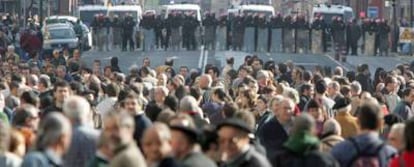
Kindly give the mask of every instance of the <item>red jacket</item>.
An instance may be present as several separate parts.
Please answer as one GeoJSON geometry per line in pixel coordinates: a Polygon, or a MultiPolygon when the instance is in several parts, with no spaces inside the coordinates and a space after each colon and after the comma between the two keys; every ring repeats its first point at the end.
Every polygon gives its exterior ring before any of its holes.
{"type": "Polygon", "coordinates": [[[393,167],[414,167],[414,151],[409,151],[411,152],[404,151],[402,154],[394,158],[390,161],[390,165],[388,166],[393,167]],[[403,160],[405,164],[403,165],[402,165],[399,163],[403,160]],[[400,159],[400,157],[401,155],[403,159],[400,159]]]}

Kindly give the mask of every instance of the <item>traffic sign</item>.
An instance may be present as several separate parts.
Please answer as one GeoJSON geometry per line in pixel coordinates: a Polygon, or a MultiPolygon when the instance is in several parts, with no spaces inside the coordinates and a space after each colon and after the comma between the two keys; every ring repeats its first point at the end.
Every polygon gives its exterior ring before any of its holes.
{"type": "Polygon", "coordinates": [[[405,27],[400,27],[399,39],[399,43],[411,43],[413,40],[414,35],[413,32],[414,34],[413,28],[405,27]]]}

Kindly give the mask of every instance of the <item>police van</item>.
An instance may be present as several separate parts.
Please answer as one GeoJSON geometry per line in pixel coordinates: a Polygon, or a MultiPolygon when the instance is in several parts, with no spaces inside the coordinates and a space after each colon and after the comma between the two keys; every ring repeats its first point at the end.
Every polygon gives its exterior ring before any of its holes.
{"type": "Polygon", "coordinates": [[[142,18],[142,10],[141,6],[137,5],[118,5],[116,6],[112,6],[108,8],[107,17],[108,15],[111,19],[112,18],[116,15],[120,18],[122,19],[126,16],[129,15],[133,17],[134,21],[138,24],[142,18]]]}
{"type": "Polygon", "coordinates": [[[275,15],[275,10],[273,6],[267,5],[242,5],[229,9],[228,10],[229,15],[242,14],[246,16],[247,15],[252,14],[265,15],[266,18],[270,18],[270,17],[275,15]]]}
{"type": "Polygon", "coordinates": [[[101,14],[106,15],[108,11],[108,7],[101,5],[83,5],[85,6],[80,6],[78,7],[78,11],[77,15],[82,21],[84,23],[89,26],[92,22],[95,16],[101,14]]]}
{"type": "Polygon", "coordinates": [[[202,18],[201,13],[201,9],[199,5],[193,4],[172,4],[170,5],[163,5],[161,8],[161,15],[164,15],[164,18],[167,19],[169,14],[174,12],[178,12],[184,14],[188,12],[191,12],[195,13],[197,19],[201,24],[202,18]]]}
{"type": "Polygon", "coordinates": [[[315,4],[312,10],[312,14],[310,20],[312,23],[314,19],[314,18],[320,16],[322,16],[324,19],[325,23],[329,24],[332,22],[332,18],[336,16],[337,17],[341,17],[344,21],[348,21],[354,18],[354,13],[352,8],[347,6],[339,5],[321,4],[317,4],[316,6],[315,4]]]}

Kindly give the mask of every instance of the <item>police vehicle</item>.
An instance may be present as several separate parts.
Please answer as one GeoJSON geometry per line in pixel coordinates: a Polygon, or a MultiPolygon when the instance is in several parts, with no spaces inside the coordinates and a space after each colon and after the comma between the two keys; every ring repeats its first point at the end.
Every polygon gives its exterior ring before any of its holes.
{"type": "Polygon", "coordinates": [[[321,4],[317,4],[313,6],[312,13],[310,20],[312,23],[314,19],[314,18],[320,16],[322,16],[324,19],[325,23],[329,24],[332,22],[332,18],[336,16],[337,17],[341,17],[344,21],[348,21],[354,18],[354,13],[352,8],[347,6],[339,5],[321,4]]]}
{"type": "Polygon", "coordinates": [[[133,17],[135,22],[138,23],[139,23],[142,18],[142,10],[141,6],[137,5],[119,5],[115,6],[112,6],[108,8],[107,15],[108,16],[112,18],[113,17],[116,15],[120,18],[122,19],[126,16],[129,15],[133,17]]]}
{"type": "Polygon", "coordinates": [[[229,15],[241,14],[245,15],[254,14],[263,15],[267,18],[271,18],[270,17],[275,15],[275,10],[273,6],[267,5],[241,5],[233,8],[229,9],[228,10],[229,15]]]}
{"type": "Polygon", "coordinates": [[[85,6],[80,6],[78,7],[78,11],[77,15],[82,21],[84,23],[88,26],[91,24],[95,16],[96,15],[103,14],[101,15],[106,15],[108,11],[108,7],[101,5],[83,5],[85,6]]]}
{"type": "MultiPolygon", "coordinates": [[[[61,16],[55,15],[53,16],[45,17],[42,29],[42,33],[44,31],[45,27],[49,26],[48,25],[65,23],[69,23],[74,26],[79,19],[77,17],[71,16],[61,16]]],[[[92,34],[88,26],[81,21],[80,24],[82,28],[83,34],[82,40],[81,38],[80,40],[82,41],[83,49],[86,50],[90,49],[92,45],[92,34]]]]}
{"type": "Polygon", "coordinates": [[[76,36],[75,31],[74,33],[73,26],[69,23],[59,23],[55,24],[51,24],[45,27],[43,32],[44,36],[43,48],[46,53],[50,53],[55,49],[61,49],[66,48],[70,50],[68,51],[73,51],[73,50],[78,48],[79,46],[79,40],[76,36]]]}
{"type": "Polygon", "coordinates": [[[172,4],[170,5],[163,5],[161,8],[161,15],[164,15],[164,18],[167,19],[169,14],[175,12],[181,13],[184,14],[189,13],[187,12],[195,13],[197,19],[201,24],[202,18],[201,13],[201,9],[199,5],[193,4],[172,4]]]}

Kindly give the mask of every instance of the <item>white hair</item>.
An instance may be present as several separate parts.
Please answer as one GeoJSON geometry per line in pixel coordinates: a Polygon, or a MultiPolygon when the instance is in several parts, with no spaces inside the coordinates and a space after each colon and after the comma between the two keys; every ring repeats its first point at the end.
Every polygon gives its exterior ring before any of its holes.
{"type": "Polygon", "coordinates": [[[89,103],[85,98],[78,96],[70,96],[64,101],[63,106],[63,111],[66,116],[73,121],[77,122],[78,123],[84,123],[89,119],[86,119],[90,116],[91,112],[91,108],[89,103]]]}
{"type": "Polygon", "coordinates": [[[206,77],[208,82],[208,87],[211,87],[213,82],[213,81],[212,77],[208,74],[205,74],[201,76],[201,78],[206,77]]]}
{"type": "Polygon", "coordinates": [[[397,123],[395,124],[391,127],[391,128],[389,133],[396,134],[398,136],[404,136],[405,124],[403,123],[397,123]]]}
{"type": "Polygon", "coordinates": [[[180,101],[180,103],[179,107],[180,111],[198,111],[198,103],[196,99],[192,96],[187,96],[183,97],[180,101]]]}
{"type": "Polygon", "coordinates": [[[299,94],[296,89],[294,89],[290,87],[285,87],[283,90],[283,95],[286,97],[291,99],[295,104],[299,103],[300,99],[299,101],[299,94]]]}
{"type": "Polygon", "coordinates": [[[350,86],[352,92],[354,92],[358,94],[360,94],[362,90],[361,84],[357,81],[353,81],[350,86]]]}
{"type": "Polygon", "coordinates": [[[341,135],[342,131],[341,133],[341,127],[339,123],[334,119],[331,118],[326,121],[325,122],[323,126],[323,133],[321,134],[326,134],[330,133],[338,135],[341,135]]]}

